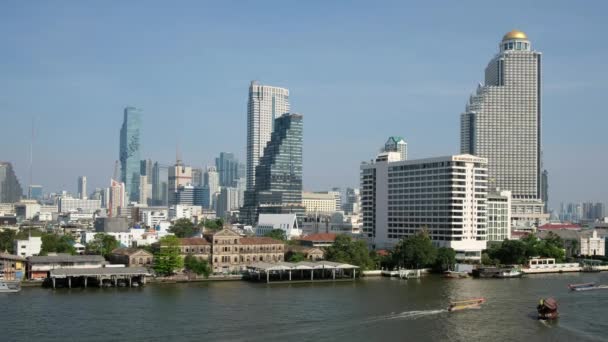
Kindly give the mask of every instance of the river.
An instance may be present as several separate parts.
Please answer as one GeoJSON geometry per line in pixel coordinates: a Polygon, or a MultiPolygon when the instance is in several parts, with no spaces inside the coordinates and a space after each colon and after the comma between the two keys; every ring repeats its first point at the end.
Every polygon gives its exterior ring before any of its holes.
{"type": "Polygon", "coordinates": [[[17,294],[0,294],[1,341],[279,341],[309,341],[332,340],[365,341],[578,341],[608,341],[608,290],[570,293],[566,284],[592,281],[608,284],[608,273],[530,275],[520,279],[460,279],[448,280],[433,276],[412,280],[369,278],[350,283],[286,284],[269,285],[236,281],[161,285],[151,284],[143,288],[81,289],[61,289],[25,288],[17,294]],[[552,295],[559,301],[561,318],[555,323],[542,323],[533,318],[538,298],[552,295]],[[448,313],[445,309],[450,301],[483,296],[488,302],[480,309],[448,313]]]}

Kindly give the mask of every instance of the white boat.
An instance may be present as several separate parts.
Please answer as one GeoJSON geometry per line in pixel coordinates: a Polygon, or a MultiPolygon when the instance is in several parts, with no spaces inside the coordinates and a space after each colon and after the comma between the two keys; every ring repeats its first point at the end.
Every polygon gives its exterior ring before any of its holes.
{"type": "Polygon", "coordinates": [[[572,291],[588,291],[593,290],[608,289],[608,285],[597,285],[594,283],[585,283],[583,284],[572,284],[568,285],[569,289],[572,291]]]}
{"type": "Polygon", "coordinates": [[[512,269],[499,272],[499,273],[494,276],[496,278],[514,278],[521,277],[523,273],[518,269],[514,268],[512,268],[512,269]]]}
{"type": "Polygon", "coordinates": [[[0,280],[0,293],[10,293],[19,292],[21,289],[20,282],[16,281],[12,281],[0,280]]]}

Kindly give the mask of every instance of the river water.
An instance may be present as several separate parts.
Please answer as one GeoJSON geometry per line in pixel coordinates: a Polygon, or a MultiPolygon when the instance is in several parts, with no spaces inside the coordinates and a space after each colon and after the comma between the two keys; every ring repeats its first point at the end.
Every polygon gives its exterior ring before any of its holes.
{"type": "Polygon", "coordinates": [[[460,279],[448,280],[433,276],[412,280],[369,278],[349,283],[287,284],[269,285],[236,281],[161,285],[151,284],[143,288],[81,289],[61,289],[25,288],[17,294],[0,294],[0,341],[302,341],[338,340],[363,341],[608,341],[608,290],[570,293],[566,284],[592,281],[608,284],[608,273],[529,275],[520,279],[460,279]],[[542,296],[553,296],[559,301],[561,318],[555,323],[544,323],[534,319],[535,305],[542,296]],[[445,309],[450,301],[484,296],[488,302],[480,309],[448,313],[445,309]]]}

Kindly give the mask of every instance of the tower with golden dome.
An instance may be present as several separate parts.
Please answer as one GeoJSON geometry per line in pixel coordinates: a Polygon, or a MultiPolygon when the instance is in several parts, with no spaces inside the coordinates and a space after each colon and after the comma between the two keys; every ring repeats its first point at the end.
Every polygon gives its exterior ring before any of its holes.
{"type": "Polygon", "coordinates": [[[479,84],[475,92],[471,95],[461,116],[460,138],[461,152],[488,158],[488,187],[511,191],[512,195],[511,222],[514,227],[528,227],[538,224],[548,217],[544,212],[541,194],[541,95],[541,53],[533,49],[527,34],[519,30],[512,30],[504,35],[499,44],[499,51],[490,61],[485,70],[485,83],[479,84]]]}

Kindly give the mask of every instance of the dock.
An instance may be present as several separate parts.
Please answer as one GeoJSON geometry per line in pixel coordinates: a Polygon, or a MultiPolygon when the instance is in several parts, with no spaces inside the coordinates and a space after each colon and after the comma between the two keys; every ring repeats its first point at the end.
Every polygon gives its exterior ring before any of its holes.
{"type": "Polygon", "coordinates": [[[119,281],[122,281],[130,287],[135,283],[144,285],[147,277],[152,275],[147,268],[139,267],[104,268],[74,268],[54,269],[49,272],[49,279],[51,279],[53,289],[57,287],[58,281],[62,281],[68,288],[72,288],[73,282],[80,284],[86,288],[91,279],[97,286],[102,287],[104,283],[113,286],[118,286],[119,281]]]}

